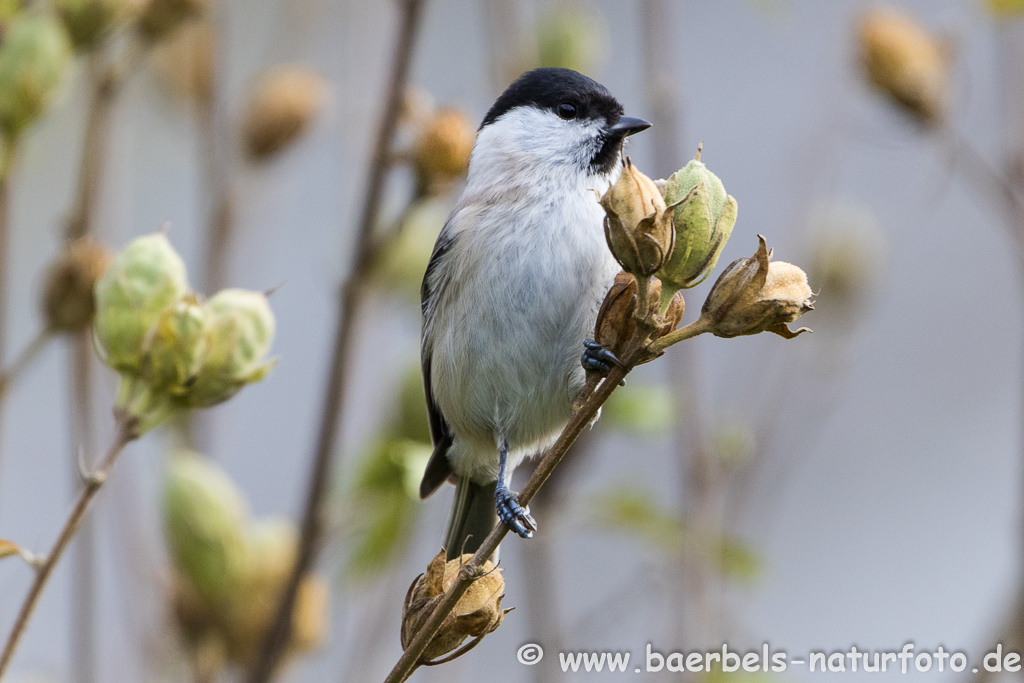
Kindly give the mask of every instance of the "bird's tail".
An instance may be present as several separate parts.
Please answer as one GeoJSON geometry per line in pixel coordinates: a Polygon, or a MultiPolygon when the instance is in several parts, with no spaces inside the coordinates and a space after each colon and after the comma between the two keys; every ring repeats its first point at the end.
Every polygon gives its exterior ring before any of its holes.
{"type": "MultiPolygon", "coordinates": [[[[449,560],[457,557],[462,553],[474,553],[481,545],[498,521],[495,505],[495,493],[496,481],[485,485],[472,482],[468,476],[460,476],[457,483],[453,506],[446,533],[444,546],[449,560]]],[[[497,549],[490,559],[496,563],[498,558],[497,549]]]]}

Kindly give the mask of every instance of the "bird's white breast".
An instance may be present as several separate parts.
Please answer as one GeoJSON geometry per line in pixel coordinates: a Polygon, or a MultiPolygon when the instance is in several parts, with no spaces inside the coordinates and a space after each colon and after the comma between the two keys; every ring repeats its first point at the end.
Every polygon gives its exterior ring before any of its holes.
{"type": "Polygon", "coordinates": [[[451,225],[454,241],[445,261],[448,283],[433,322],[432,383],[434,396],[456,439],[448,456],[457,472],[493,480],[497,469],[496,441],[503,438],[509,443],[513,465],[552,442],[571,414],[571,401],[586,380],[580,362],[584,339],[592,336],[597,310],[619,267],[607,248],[603,232],[603,214],[595,193],[606,190],[608,179],[581,175],[577,178],[516,187],[497,193],[485,190],[471,195],[472,185],[451,225]]]}

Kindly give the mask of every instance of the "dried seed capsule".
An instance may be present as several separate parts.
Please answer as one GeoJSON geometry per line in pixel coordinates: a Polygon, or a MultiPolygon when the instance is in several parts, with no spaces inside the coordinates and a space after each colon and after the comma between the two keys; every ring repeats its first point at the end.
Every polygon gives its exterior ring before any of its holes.
{"type": "Polygon", "coordinates": [[[305,67],[293,66],[276,67],[267,72],[258,82],[255,93],[249,103],[243,126],[245,146],[251,158],[255,160],[264,160],[287,146],[301,135],[321,112],[326,102],[326,83],[320,75],[305,67]]]}
{"type": "Polygon", "coordinates": [[[619,178],[599,200],[605,211],[605,233],[610,249],[625,271],[639,277],[649,277],[659,269],[672,252],[676,235],[671,222],[672,216],[655,182],[635,168],[628,158],[619,178]]]}
{"type": "Polygon", "coordinates": [[[441,108],[434,113],[425,124],[415,143],[413,161],[421,191],[427,194],[439,194],[467,173],[475,139],[475,131],[465,114],[456,108],[441,108]]]}
{"type": "Polygon", "coordinates": [[[48,328],[53,331],[64,332],[80,331],[88,327],[92,322],[95,310],[94,288],[111,262],[111,252],[87,237],[74,241],[50,268],[46,277],[43,299],[43,309],[48,328]]]}
{"type": "MultiPolygon", "coordinates": [[[[508,611],[501,608],[501,603],[504,596],[504,580],[500,570],[488,560],[481,569],[481,576],[473,581],[444,621],[441,628],[431,641],[423,655],[425,661],[433,660],[452,653],[469,637],[481,638],[497,629],[508,611]]],[[[401,638],[402,648],[407,648],[444,594],[456,580],[462,566],[473,557],[469,553],[446,562],[443,549],[428,565],[427,572],[416,579],[410,587],[403,608],[401,638]]]]}
{"type": "Polygon", "coordinates": [[[949,101],[950,63],[948,50],[941,39],[933,35],[912,16],[894,8],[871,9],[861,17],[859,33],[861,63],[868,81],[923,124],[932,125],[939,123],[945,114],[949,101]]]}
{"type": "Polygon", "coordinates": [[[788,339],[810,330],[804,327],[792,332],[786,324],[793,322],[804,313],[813,309],[812,295],[805,272],[790,263],[769,261],[771,255],[763,237],[759,236],[759,248],[753,257],[736,260],[726,268],[712,288],[702,309],[702,316],[711,321],[713,334],[720,337],[731,337],[756,334],[767,331],[775,333],[788,339]]]}

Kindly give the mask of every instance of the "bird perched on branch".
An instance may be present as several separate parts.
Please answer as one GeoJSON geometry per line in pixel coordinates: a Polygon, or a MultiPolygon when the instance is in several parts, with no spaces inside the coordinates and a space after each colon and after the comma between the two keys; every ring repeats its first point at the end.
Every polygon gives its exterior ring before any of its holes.
{"type": "Polygon", "coordinates": [[[444,543],[449,559],[478,548],[499,519],[522,538],[531,538],[538,525],[509,487],[513,470],[525,458],[539,453],[554,442],[571,415],[571,405],[585,385],[587,369],[605,374],[618,359],[589,340],[601,303],[619,268],[603,236],[604,211],[597,201],[621,172],[623,139],[651,126],[644,120],[624,116],[621,104],[600,83],[569,69],[543,68],[526,72],[498,98],[484,118],[472,152],[466,188],[437,239],[422,285],[422,370],[434,450],[421,483],[420,494],[425,499],[447,480],[456,484],[456,495],[444,543]]]}

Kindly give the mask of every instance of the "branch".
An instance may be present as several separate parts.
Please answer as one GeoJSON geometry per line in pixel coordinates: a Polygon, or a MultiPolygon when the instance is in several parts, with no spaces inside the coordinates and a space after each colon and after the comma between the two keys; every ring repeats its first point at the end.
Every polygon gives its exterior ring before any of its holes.
{"type": "Polygon", "coordinates": [[[135,431],[135,419],[122,414],[117,416],[117,424],[114,439],[99,468],[90,474],[83,473],[84,486],[74,507],[65,522],[55,543],[38,569],[34,580],[22,605],[0,657],[0,679],[13,658],[14,653],[46,584],[61,557],[80,526],[91,502],[108,477],[120,454],[128,443],[137,438],[135,431]]]}
{"type": "Polygon", "coordinates": [[[49,329],[44,329],[35,336],[29,343],[15,358],[8,367],[0,372],[0,404],[10,388],[20,375],[30,366],[32,362],[45,346],[52,334],[49,329]]]}
{"type": "Polygon", "coordinates": [[[317,445],[309,482],[301,534],[296,562],[282,595],[273,624],[266,636],[260,658],[249,679],[253,683],[266,683],[277,666],[290,635],[293,609],[299,585],[312,565],[323,534],[323,511],[328,483],[332,480],[332,456],[339,438],[339,425],[350,364],[349,360],[363,284],[373,264],[376,250],[375,229],[381,209],[386,175],[388,170],[403,97],[406,89],[415,39],[418,32],[424,0],[400,0],[401,24],[394,50],[394,61],[370,165],[369,180],[364,199],[352,264],[340,293],[333,351],[317,445]]]}
{"type": "MultiPolygon", "coordinates": [[[[634,338],[631,349],[623,354],[625,367],[615,366],[605,379],[583,399],[555,443],[546,452],[518,497],[519,503],[525,507],[539,491],[587,425],[592,423],[600,408],[634,366],[649,359],[656,343],[645,348],[634,338]]],[[[423,653],[461,597],[473,581],[481,575],[483,566],[510,530],[499,521],[469,562],[460,569],[457,580],[453,583],[386,679],[384,683],[403,683],[421,663],[423,653]]],[[[709,331],[701,319],[675,332],[673,344],[709,331]]],[[[640,333],[639,339],[646,339],[646,331],[640,333]]]]}

